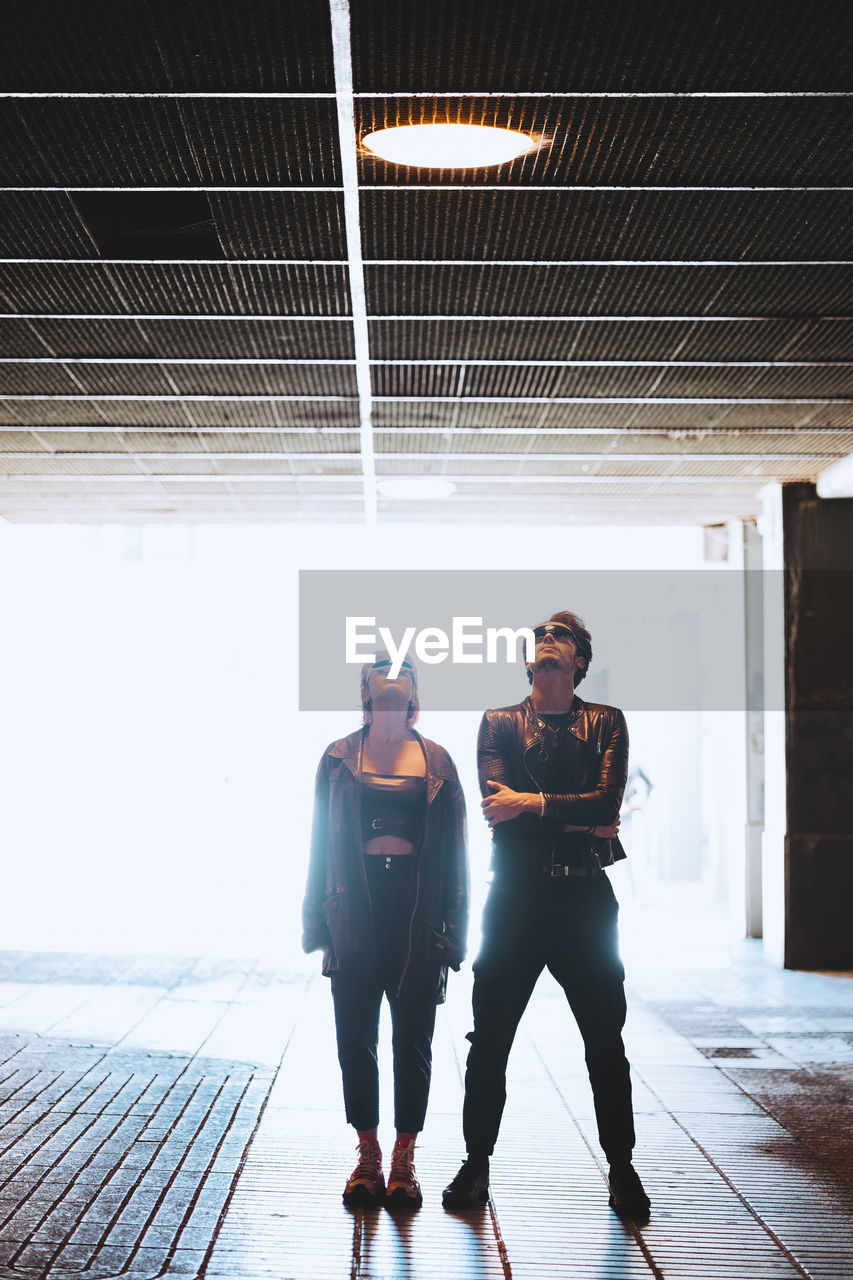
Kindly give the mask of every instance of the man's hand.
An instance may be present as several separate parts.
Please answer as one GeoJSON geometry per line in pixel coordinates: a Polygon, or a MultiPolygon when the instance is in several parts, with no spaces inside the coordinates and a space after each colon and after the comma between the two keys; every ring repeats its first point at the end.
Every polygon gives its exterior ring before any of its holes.
{"type": "Polygon", "coordinates": [[[540,797],[532,793],[519,793],[496,781],[488,780],[486,784],[495,793],[482,800],[482,809],[485,817],[490,826],[511,820],[526,812],[534,812],[538,814],[540,807],[540,797]]]}

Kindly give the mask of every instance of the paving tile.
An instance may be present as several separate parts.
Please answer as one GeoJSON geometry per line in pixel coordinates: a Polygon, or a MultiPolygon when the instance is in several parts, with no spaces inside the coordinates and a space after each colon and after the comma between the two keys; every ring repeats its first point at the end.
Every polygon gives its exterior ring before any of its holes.
{"type": "MultiPolygon", "coordinates": [[[[0,1037],[9,1059],[0,1073],[0,1267],[66,1280],[78,1272],[95,1280],[123,1269],[129,1277],[206,1274],[207,1280],[435,1277],[550,1277],[688,1280],[849,1280],[853,1275],[853,1138],[836,1119],[849,1104],[853,985],[850,978],[771,971],[748,944],[734,953],[726,968],[637,974],[626,1037],[633,1064],[639,1140],[637,1163],[653,1197],[652,1219],[640,1232],[618,1221],[609,1206],[580,1041],[557,985],[543,978],[522,1026],[510,1063],[509,1102],[493,1169],[491,1207],[471,1215],[446,1214],[439,1195],[461,1160],[461,1074],[470,1022],[470,975],[461,976],[437,1019],[431,1111],[417,1151],[425,1204],[419,1215],[351,1214],[340,1203],[340,1190],[353,1161],[353,1139],[343,1120],[328,984],[262,970],[253,961],[0,955],[0,1015],[14,1031],[0,1037]],[[16,1005],[27,1031],[15,1031],[16,1005]]],[[[382,1114],[391,1115],[387,1017],[383,1017],[382,1114]]]]}

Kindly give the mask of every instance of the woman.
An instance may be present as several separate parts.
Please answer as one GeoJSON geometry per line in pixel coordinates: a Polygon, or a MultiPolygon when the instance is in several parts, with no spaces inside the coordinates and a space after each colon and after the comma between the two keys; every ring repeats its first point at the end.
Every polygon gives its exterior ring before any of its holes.
{"type": "Polygon", "coordinates": [[[468,876],[463,795],[452,759],[441,746],[420,736],[413,728],[419,712],[416,669],[405,660],[396,679],[390,676],[391,659],[382,654],[361,670],[363,728],[328,746],[317,771],[314,816],[307,888],[303,908],[304,950],[323,949],[323,973],[330,977],[347,1120],[358,1132],[358,1162],[342,1193],[345,1204],[376,1204],[384,1197],[389,1205],[418,1208],[423,1199],[414,1169],[414,1145],[424,1122],[430,1083],[432,1038],[436,1004],[444,1000],[448,967],[458,969],[464,956],[468,907],[468,876]],[[392,1018],[396,1139],[386,1192],[377,1133],[379,1099],[377,1053],[379,1016],[383,993],[388,999],[392,1018]]]}

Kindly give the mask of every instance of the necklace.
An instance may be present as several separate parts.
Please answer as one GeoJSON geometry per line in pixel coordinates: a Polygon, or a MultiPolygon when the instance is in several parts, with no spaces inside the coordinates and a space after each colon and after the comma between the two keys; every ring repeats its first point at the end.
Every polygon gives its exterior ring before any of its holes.
{"type": "Polygon", "coordinates": [[[530,696],[525,700],[534,721],[536,736],[538,744],[538,760],[543,763],[550,759],[546,747],[544,733],[549,733],[555,741],[558,739],[560,728],[570,726],[577,718],[580,708],[573,703],[567,714],[568,718],[563,726],[553,727],[544,722],[536,711],[530,696]]]}

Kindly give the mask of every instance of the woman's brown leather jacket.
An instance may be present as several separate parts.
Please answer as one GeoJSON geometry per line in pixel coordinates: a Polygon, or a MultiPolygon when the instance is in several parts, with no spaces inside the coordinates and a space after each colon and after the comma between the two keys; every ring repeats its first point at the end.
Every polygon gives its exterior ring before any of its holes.
{"type": "MultiPolygon", "coordinates": [[[[373,917],[363,857],[359,763],[365,729],[331,743],[322,757],[316,776],[314,815],[307,885],[303,906],[303,947],[306,952],[323,949],[323,973],[327,975],[340,970],[370,968],[373,963],[373,917]]],[[[416,734],[425,753],[427,800],[422,836],[412,856],[418,859],[411,910],[408,954],[399,978],[397,994],[433,992],[437,1004],[444,1001],[448,966],[458,970],[465,955],[469,888],[464,797],[453,761],[442,746],[416,734]]]]}

